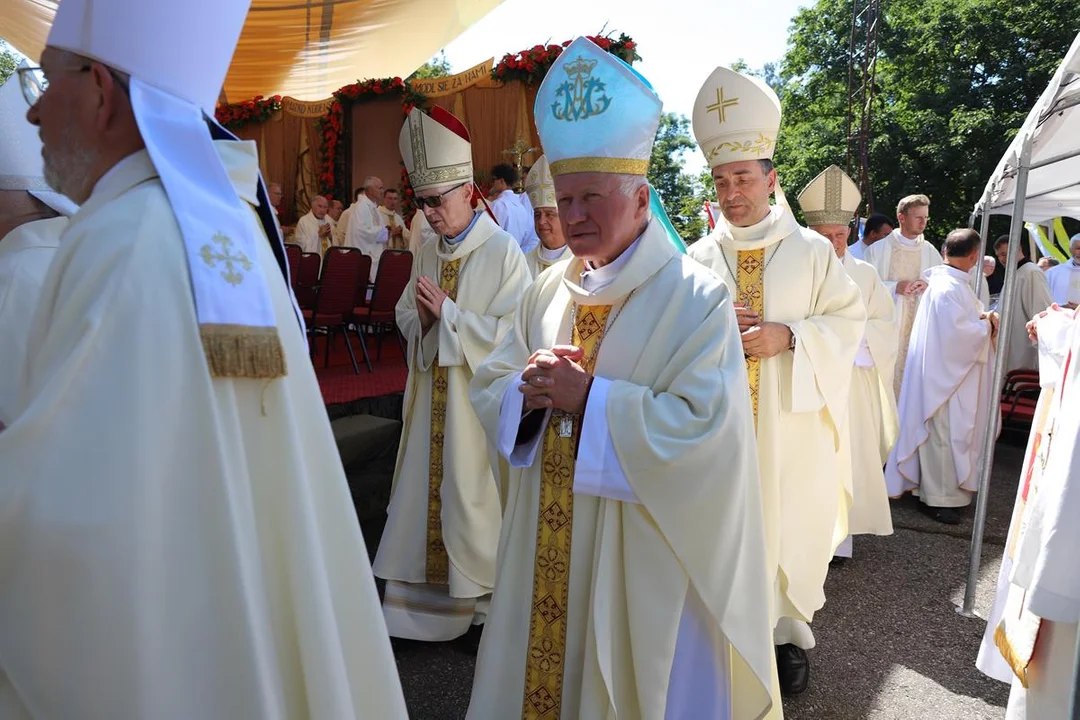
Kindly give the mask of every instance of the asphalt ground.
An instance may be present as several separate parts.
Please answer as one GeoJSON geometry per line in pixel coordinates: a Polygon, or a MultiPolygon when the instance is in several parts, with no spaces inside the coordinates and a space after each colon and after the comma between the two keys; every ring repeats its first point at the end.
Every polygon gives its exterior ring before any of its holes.
{"type": "MultiPolygon", "coordinates": [[[[964,593],[975,503],[965,511],[962,525],[944,526],[918,513],[916,500],[909,497],[892,503],[895,533],[888,537],[856,536],[853,559],[831,570],[826,587],[827,603],[813,621],[818,646],[810,652],[811,680],[807,693],[783,702],[788,720],[1003,719],[1009,687],[982,675],[974,665],[986,621],[966,618],[956,612],[964,593]]],[[[453,642],[433,644],[394,640],[394,650],[410,714],[415,720],[451,720],[464,717],[467,708],[480,629],[475,627],[470,634],[453,642]]],[[[1022,461],[1024,437],[1006,437],[997,445],[975,610],[983,619],[990,609],[1022,461]]],[[[370,516],[361,521],[372,557],[386,517],[370,516]]]]}

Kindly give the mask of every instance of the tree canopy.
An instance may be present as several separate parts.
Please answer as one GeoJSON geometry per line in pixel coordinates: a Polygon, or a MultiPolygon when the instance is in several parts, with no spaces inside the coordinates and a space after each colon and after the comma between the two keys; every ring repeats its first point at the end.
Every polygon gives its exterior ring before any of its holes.
{"type": "Polygon", "coordinates": [[[697,152],[697,146],[690,134],[689,120],[684,116],[674,113],[664,113],[661,117],[649,164],[648,179],[660,198],[676,230],[688,245],[706,234],[707,225],[702,212],[702,205],[707,190],[711,193],[711,180],[707,188],[699,178],[683,170],[684,152],[697,152]]]}
{"type": "MultiPolygon", "coordinates": [[[[890,0],[883,2],[869,159],[876,211],[894,215],[896,202],[905,195],[922,192],[931,198],[931,220],[926,236],[937,243],[953,227],[962,226],[999,160],[1080,29],[1080,4],[1072,0],[1034,0],[1022,4],[1004,0],[890,0]]],[[[852,9],[849,0],[818,0],[813,6],[800,10],[791,23],[788,49],[772,79],[767,68],[760,74],[773,82],[783,102],[784,116],[775,159],[783,183],[791,199],[828,164],[845,165],[848,64],[852,9]]]]}
{"type": "Polygon", "coordinates": [[[447,58],[444,49],[440,53],[418,68],[408,79],[428,79],[433,78],[446,77],[451,74],[451,66],[447,58]]]}

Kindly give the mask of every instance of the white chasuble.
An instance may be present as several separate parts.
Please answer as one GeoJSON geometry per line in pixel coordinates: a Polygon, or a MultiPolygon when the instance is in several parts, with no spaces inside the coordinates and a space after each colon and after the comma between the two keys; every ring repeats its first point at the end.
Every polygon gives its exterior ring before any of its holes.
{"type": "Polygon", "coordinates": [[[825,603],[823,584],[834,549],[848,533],[846,519],[851,500],[841,469],[841,438],[848,409],[851,369],[865,328],[865,311],[858,287],[845,272],[831,245],[823,237],[798,225],[788,209],[775,206],[760,224],[747,228],[732,227],[721,216],[711,235],[689,247],[689,255],[717,273],[733,294],[755,291],[739,284],[740,259],[760,250],[763,321],[787,324],[796,338],[796,348],[758,362],[757,442],[765,520],[768,568],[777,583],[774,621],[784,616],[807,621],[825,603]]]}
{"type": "Polygon", "coordinates": [[[573,256],[568,245],[552,250],[545,247],[542,243],[539,243],[524,255],[531,274],[534,279],[551,266],[565,260],[572,258],[573,256]]]}
{"type": "Polygon", "coordinates": [[[1080,265],[1073,259],[1051,268],[1046,272],[1046,276],[1054,302],[1064,307],[1069,304],[1080,304],[1080,265]]]}
{"type": "Polygon", "coordinates": [[[315,217],[314,213],[310,211],[298,220],[294,233],[294,242],[300,245],[303,252],[322,254],[324,238],[319,235],[322,227],[331,224],[331,220],[327,215],[320,219],[315,217]]]}
{"type": "Polygon", "coordinates": [[[918,294],[908,296],[896,294],[897,282],[922,280],[924,270],[943,264],[941,256],[935,247],[920,236],[913,240],[905,238],[897,228],[889,235],[873,244],[866,250],[865,261],[874,266],[885,285],[893,294],[897,310],[898,352],[894,380],[894,395],[899,398],[914,318],[921,298],[918,294]]]}
{"type": "Polygon", "coordinates": [[[1046,276],[1035,263],[1025,260],[1017,268],[1014,275],[1015,288],[1012,309],[1011,331],[1004,357],[1004,373],[1017,369],[1038,369],[1038,352],[1035,344],[1030,340],[1025,329],[1026,324],[1039,313],[1047,309],[1053,302],[1046,276]]]}
{"type": "Polygon", "coordinates": [[[426,640],[449,640],[466,632],[472,622],[474,601],[492,592],[502,507],[488,457],[484,432],[469,401],[468,385],[475,369],[510,329],[518,300],[531,280],[518,244],[485,214],[479,214],[470,230],[454,245],[442,240],[425,244],[414,260],[412,279],[396,306],[397,323],[407,341],[409,375],[404,398],[403,425],[386,525],[374,565],[377,577],[418,586],[412,596],[408,588],[389,583],[384,608],[391,635],[426,640]],[[437,280],[450,295],[441,306],[442,317],[424,334],[416,307],[416,279],[422,275],[437,280]],[[452,268],[454,291],[447,284],[452,268]],[[444,603],[434,601],[437,595],[447,599],[444,603]]]}
{"type": "MultiPolygon", "coordinates": [[[[217,718],[406,718],[406,710],[357,519],[302,331],[269,242],[256,242],[257,257],[243,257],[264,274],[288,373],[275,380],[211,377],[199,331],[183,240],[165,191],[145,150],[120,161],[99,183],[71,221],[44,285],[30,341],[25,386],[16,419],[0,436],[0,567],[0,716],[115,720],[217,718]]],[[[260,239],[264,233],[255,213],[258,166],[254,143],[216,142],[239,196],[250,205],[249,232],[260,239]]]]}
{"type": "Polygon", "coordinates": [[[852,477],[853,504],[849,512],[849,533],[854,534],[890,535],[893,529],[883,467],[900,431],[892,381],[897,352],[896,312],[892,297],[871,265],[844,254],[842,265],[859,287],[867,313],[866,331],[854,363],[847,426],[851,461],[848,467],[852,477]]]}
{"type": "Polygon", "coordinates": [[[924,275],[929,285],[920,302],[913,325],[905,375],[912,381],[903,385],[898,402],[900,433],[885,470],[889,496],[895,497],[917,489],[924,504],[938,507],[958,507],[970,503],[970,494],[978,489],[976,461],[990,417],[991,343],[989,321],[979,318],[983,307],[974,293],[968,273],[944,264],[928,270],[924,275]]]}
{"type": "Polygon", "coordinates": [[[358,248],[372,259],[370,281],[374,283],[380,258],[389,241],[389,232],[377,205],[365,194],[361,194],[350,211],[351,217],[347,220],[348,228],[344,243],[351,247],[358,248]]]}
{"type": "Polygon", "coordinates": [[[772,578],[767,576],[752,424],[745,368],[729,293],[716,279],[676,252],[655,220],[638,241],[610,283],[586,291],[579,259],[543,274],[524,295],[511,333],[479,369],[470,390],[486,434],[513,466],[503,482],[506,509],[500,538],[497,582],[478,657],[469,718],[616,718],[672,719],[759,718],[770,708],[769,676],[774,662],[768,609],[772,578]],[[532,352],[577,340],[595,351],[595,373],[584,416],[539,416],[535,433],[518,441],[516,427],[521,417],[520,375],[532,352]],[[567,464],[551,451],[563,431],[578,442],[576,459],[567,464]],[[569,552],[555,540],[569,523],[569,552]]]}
{"type": "Polygon", "coordinates": [[[34,221],[18,226],[0,239],[0,424],[11,424],[22,379],[22,372],[32,320],[47,272],[59,246],[61,235],[68,225],[68,217],[58,217],[34,221]]]}

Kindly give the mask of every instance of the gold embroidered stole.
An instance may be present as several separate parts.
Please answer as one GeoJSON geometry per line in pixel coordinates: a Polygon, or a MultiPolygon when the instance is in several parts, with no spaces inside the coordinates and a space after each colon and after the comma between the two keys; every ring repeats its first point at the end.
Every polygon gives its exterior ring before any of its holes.
{"type": "MultiPolygon", "coordinates": [[[[449,560],[442,537],[441,520],[441,487],[444,469],[443,458],[448,382],[448,368],[439,365],[437,353],[432,365],[429,473],[426,550],[426,583],[445,585],[449,583],[449,560]]],[[[439,281],[441,287],[452,300],[456,301],[459,274],[460,258],[442,263],[439,281]]]]}
{"type": "MultiPolygon", "coordinates": [[[[573,478],[582,417],[555,410],[547,425],[544,435],[534,569],[534,579],[524,691],[522,718],[532,720],[558,720],[560,713],[566,646],[566,628],[573,515],[573,478]]],[[[612,306],[579,306],[571,342],[584,351],[583,368],[591,374],[612,306]]]]}
{"type": "MultiPolygon", "coordinates": [[[[739,303],[764,318],[764,296],[763,292],[765,261],[765,247],[753,250],[738,251],[736,287],[739,303]]],[[[745,360],[748,377],[753,413],[756,427],[759,403],[760,375],[760,358],[745,355],[745,360]]]]}

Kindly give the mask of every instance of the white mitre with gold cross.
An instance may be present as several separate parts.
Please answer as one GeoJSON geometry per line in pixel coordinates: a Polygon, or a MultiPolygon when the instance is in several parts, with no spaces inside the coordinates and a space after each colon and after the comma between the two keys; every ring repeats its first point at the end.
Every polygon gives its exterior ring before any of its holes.
{"type": "Polygon", "coordinates": [[[779,99],[773,90],[761,80],[741,74],[724,67],[717,67],[699,90],[693,110],[693,129],[697,143],[704,154],[710,168],[732,162],[751,160],[772,159],[781,121],[781,108],[779,99]]]}
{"type": "Polygon", "coordinates": [[[471,182],[473,178],[473,166],[470,136],[464,124],[454,115],[438,106],[433,106],[429,114],[417,108],[411,110],[399,133],[399,149],[414,191],[458,185],[471,182]]]}
{"type": "Polygon", "coordinates": [[[524,189],[533,208],[557,208],[554,182],[546,155],[542,155],[533,165],[528,173],[524,182],[524,189]]]}
{"type": "Polygon", "coordinates": [[[831,165],[811,181],[798,196],[798,201],[808,226],[830,225],[849,225],[853,219],[862,199],[861,194],[857,186],[845,172],[835,165],[831,165]]]}

